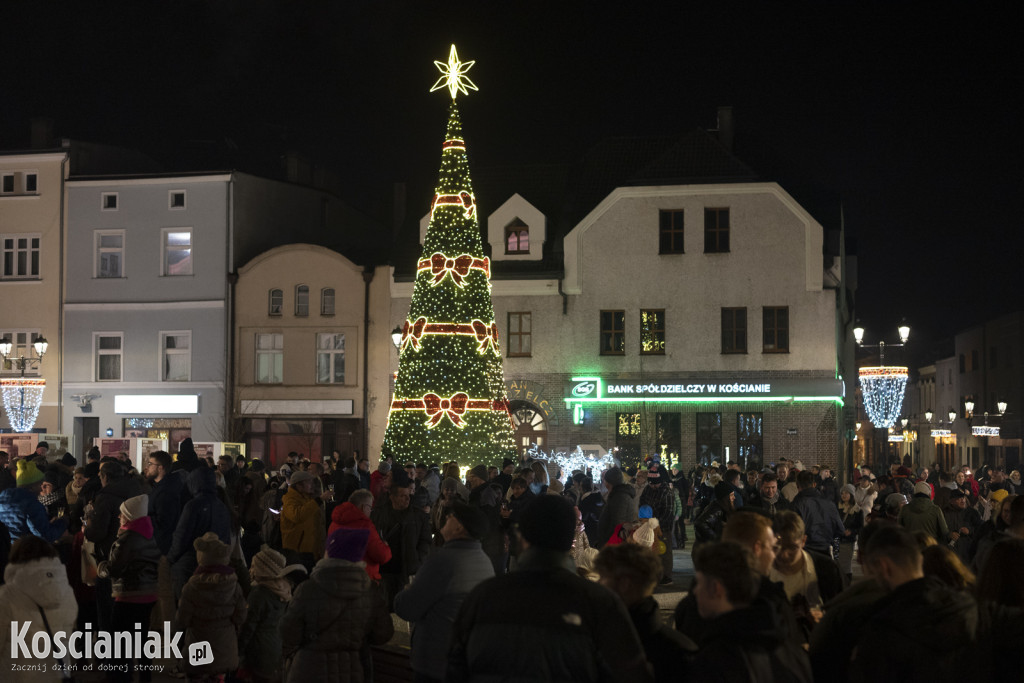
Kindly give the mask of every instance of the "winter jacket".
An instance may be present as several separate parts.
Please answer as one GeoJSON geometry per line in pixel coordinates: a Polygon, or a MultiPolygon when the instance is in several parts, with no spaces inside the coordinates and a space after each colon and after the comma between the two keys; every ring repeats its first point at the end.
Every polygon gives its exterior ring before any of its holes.
{"type": "Polygon", "coordinates": [[[530,547],[521,554],[515,571],[486,580],[475,588],[464,601],[453,626],[446,682],[496,683],[500,681],[575,681],[579,683],[622,681],[641,683],[653,681],[638,635],[621,600],[604,587],[577,576],[568,554],[530,547]]]}
{"type": "Polygon", "coordinates": [[[488,482],[476,487],[470,491],[468,502],[481,510],[488,521],[489,526],[488,531],[481,541],[482,549],[493,561],[501,559],[505,550],[504,535],[500,513],[502,497],[500,487],[488,482]]]}
{"type": "Polygon", "coordinates": [[[949,533],[955,532],[961,534],[955,542],[951,541],[951,546],[965,565],[969,567],[973,556],[973,551],[975,537],[982,524],[979,513],[970,506],[962,510],[948,505],[943,512],[949,533]],[[968,534],[964,535],[959,532],[963,528],[968,528],[968,534]]]}
{"type": "Polygon", "coordinates": [[[708,504],[694,522],[694,530],[697,543],[711,542],[720,540],[727,517],[727,512],[718,499],[708,504]]]}
{"type": "MultiPolygon", "coordinates": [[[[803,632],[797,621],[791,605],[781,583],[773,582],[762,574],[759,590],[754,603],[763,603],[770,606],[783,636],[793,644],[799,646],[803,643],[803,632]]],[[[703,646],[703,640],[708,631],[708,621],[699,615],[693,588],[676,606],[674,616],[675,628],[691,639],[699,646],[703,646]]]]}
{"type": "Polygon", "coordinates": [[[876,603],[885,595],[884,588],[873,579],[866,579],[857,582],[825,604],[823,617],[811,632],[809,654],[816,681],[826,681],[830,680],[845,681],[852,653],[856,643],[855,637],[874,612],[876,603]]]}
{"type": "Polygon", "coordinates": [[[317,562],[309,579],[298,587],[282,618],[281,631],[286,652],[297,648],[286,682],[362,683],[364,677],[359,651],[365,639],[371,644],[383,644],[393,636],[393,625],[379,592],[371,590],[370,581],[362,564],[327,558],[317,562]]]}
{"type": "Polygon", "coordinates": [[[840,517],[846,530],[850,531],[850,535],[843,534],[840,538],[840,542],[845,543],[854,543],[857,539],[860,532],[864,525],[864,513],[860,507],[854,504],[848,513],[840,510],[840,517]]]}
{"type": "Polygon", "coordinates": [[[854,495],[854,500],[863,512],[866,520],[872,513],[875,501],[878,495],[878,491],[876,486],[873,484],[866,488],[857,486],[854,495]]]}
{"type": "Polygon", "coordinates": [[[56,541],[66,530],[66,520],[59,520],[51,525],[44,506],[38,500],[38,496],[25,488],[14,487],[0,491],[0,522],[5,526],[10,538],[10,544],[25,535],[35,535],[51,542],[56,541]]]}
{"type": "Polygon", "coordinates": [[[793,510],[799,514],[804,522],[807,536],[806,547],[819,552],[828,553],[834,539],[844,535],[845,528],[834,503],[825,499],[820,492],[813,488],[809,488],[799,491],[793,501],[793,510]]]}
{"type": "Polygon", "coordinates": [[[393,555],[390,548],[380,537],[370,518],[365,515],[362,510],[351,503],[345,502],[333,509],[331,524],[327,533],[328,537],[341,527],[348,528],[366,529],[369,533],[368,545],[363,560],[366,565],[366,570],[369,577],[377,581],[381,580],[380,565],[389,561],[393,555]]]}
{"type": "Polygon", "coordinates": [[[182,491],[185,485],[182,473],[178,472],[167,473],[160,482],[153,482],[149,494],[149,515],[153,523],[155,540],[162,555],[167,555],[170,550],[174,533],[182,511],[182,491]]]}
{"type": "Polygon", "coordinates": [[[931,576],[904,583],[878,601],[873,615],[860,632],[850,672],[851,683],[949,683],[975,679],[974,666],[966,655],[975,636],[979,613],[974,600],[969,594],[953,590],[931,576]]]}
{"type": "Polygon", "coordinates": [[[99,491],[92,502],[93,508],[85,530],[85,537],[95,544],[95,557],[99,560],[106,559],[113,544],[118,535],[120,507],[122,503],[128,499],[143,494],[142,482],[136,477],[126,476],[118,480],[110,482],[99,491]]]}
{"type": "Polygon", "coordinates": [[[638,518],[638,505],[633,487],[624,483],[613,486],[602,509],[598,525],[598,536],[599,542],[594,546],[599,548],[604,546],[618,525],[633,521],[638,518]]]}
{"type": "Polygon", "coordinates": [[[144,598],[151,598],[154,602],[158,595],[158,567],[161,555],[154,538],[153,526],[150,517],[146,516],[131,521],[127,527],[122,527],[109,553],[108,559],[100,562],[97,568],[98,577],[112,579],[112,592],[115,599],[127,599],[144,602],[144,598]]]}
{"type": "Polygon", "coordinates": [[[926,532],[941,544],[945,543],[949,536],[949,531],[944,514],[939,507],[934,504],[927,495],[915,495],[909,503],[901,508],[897,519],[898,523],[912,533],[919,530],[926,532]]]}
{"type": "Polygon", "coordinates": [[[180,650],[186,654],[188,645],[203,641],[210,642],[213,662],[203,665],[193,665],[189,657],[185,656],[185,670],[191,675],[214,675],[235,670],[238,666],[238,634],[246,618],[246,602],[234,571],[228,566],[200,566],[184,586],[178,606],[176,621],[177,628],[186,632],[180,650]]]}
{"type": "Polygon", "coordinates": [[[348,502],[350,495],[360,488],[360,482],[358,477],[351,469],[336,469],[333,475],[334,493],[334,499],[340,503],[348,502]]]}
{"type": "Polygon", "coordinates": [[[601,495],[597,491],[592,491],[583,495],[578,505],[590,546],[597,548],[608,539],[600,539],[599,526],[601,512],[603,511],[604,501],[601,495]]]}
{"type": "Polygon", "coordinates": [[[265,678],[269,678],[281,667],[283,650],[281,628],[281,622],[288,603],[282,600],[273,590],[257,583],[249,593],[247,601],[247,615],[239,635],[239,654],[245,667],[259,674],[265,678]]]}
{"type": "Polygon", "coordinates": [[[658,520],[661,528],[668,534],[672,529],[674,521],[675,503],[675,497],[671,486],[666,483],[657,485],[648,485],[644,490],[639,499],[639,505],[649,505],[652,509],[654,517],[658,520]]]}
{"type": "Polygon", "coordinates": [[[417,573],[430,548],[430,521],[424,511],[411,507],[398,511],[393,509],[389,498],[385,498],[384,503],[372,511],[371,520],[376,528],[381,539],[388,544],[392,552],[391,560],[381,565],[381,573],[394,574],[406,578],[417,573]]]}
{"type": "Polygon", "coordinates": [[[173,535],[170,549],[167,555],[168,561],[173,564],[185,557],[195,560],[194,540],[212,530],[222,542],[232,545],[230,511],[217,495],[214,470],[201,465],[187,475],[186,484],[192,499],[188,501],[182,511],[173,535]]]}
{"type": "Polygon", "coordinates": [[[756,601],[752,606],[736,609],[707,621],[707,631],[692,667],[693,675],[689,680],[699,683],[810,683],[813,679],[807,654],[801,648],[785,638],[777,626],[770,605],[756,601]]]}
{"type": "Polygon", "coordinates": [[[394,600],[395,614],[413,624],[411,666],[415,672],[443,681],[445,676],[452,625],[465,598],[478,584],[495,575],[490,558],[483,551],[479,540],[458,539],[447,542],[429,555],[417,574],[414,582],[397,594],[394,600]]]}
{"type": "Polygon", "coordinates": [[[646,656],[654,671],[656,683],[669,683],[686,679],[690,664],[697,650],[696,644],[688,637],[664,624],[660,612],[659,604],[651,595],[629,608],[629,615],[643,645],[646,656]]]}
{"type": "Polygon", "coordinates": [[[759,492],[758,494],[749,499],[744,509],[756,509],[761,511],[766,515],[773,520],[778,512],[792,510],[792,503],[777,493],[775,502],[765,499],[759,492]]]}
{"type": "Polygon", "coordinates": [[[75,628],[78,606],[68,581],[65,569],[57,558],[44,558],[18,564],[8,564],[4,572],[5,585],[0,586],[0,670],[5,683],[17,682],[61,681],[61,673],[52,671],[53,660],[39,660],[30,653],[34,635],[47,632],[40,609],[44,610],[51,634],[62,631],[69,633],[75,628]],[[12,635],[11,631],[12,621],[20,624],[31,622],[24,635],[28,656],[11,657],[12,635]],[[12,670],[12,664],[40,664],[47,663],[48,672],[12,670]]]}
{"type": "Polygon", "coordinates": [[[323,512],[316,499],[302,493],[294,487],[289,487],[283,498],[280,518],[282,547],[295,552],[312,554],[314,558],[319,558],[324,554],[325,542],[323,512]]]}

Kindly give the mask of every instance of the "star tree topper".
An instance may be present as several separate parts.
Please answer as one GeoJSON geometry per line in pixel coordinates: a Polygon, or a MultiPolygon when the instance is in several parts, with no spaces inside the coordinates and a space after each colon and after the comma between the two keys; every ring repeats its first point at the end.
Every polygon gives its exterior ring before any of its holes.
{"type": "Polygon", "coordinates": [[[465,75],[474,64],[475,60],[463,63],[459,61],[455,45],[452,44],[448,61],[447,63],[434,60],[435,64],[442,74],[429,91],[432,92],[447,86],[453,100],[459,91],[468,96],[468,88],[478,92],[477,86],[465,75]]]}

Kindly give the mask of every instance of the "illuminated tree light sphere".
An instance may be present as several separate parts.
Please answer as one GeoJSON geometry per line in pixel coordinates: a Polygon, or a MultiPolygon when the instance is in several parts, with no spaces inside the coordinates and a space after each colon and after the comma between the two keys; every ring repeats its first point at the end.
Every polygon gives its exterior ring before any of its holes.
{"type": "Polygon", "coordinates": [[[899,418],[908,377],[908,367],[882,366],[880,367],[865,367],[860,369],[859,373],[865,409],[869,419],[877,428],[886,428],[893,427],[899,418]]]}

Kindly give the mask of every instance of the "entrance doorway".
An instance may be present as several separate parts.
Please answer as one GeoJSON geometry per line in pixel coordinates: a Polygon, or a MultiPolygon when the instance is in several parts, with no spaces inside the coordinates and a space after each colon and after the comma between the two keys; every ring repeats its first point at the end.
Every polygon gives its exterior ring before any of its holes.
{"type": "Polygon", "coordinates": [[[511,401],[509,407],[515,429],[514,438],[521,460],[534,443],[542,450],[546,448],[547,434],[547,425],[543,414],[536,405],[525,401],[511,401]]]}
{"type": "Polygon", "coordinates": [[[81,453],[72,454],[81,461],[85,465],[85,460],[83,456],[91,447],[95,438],[99,437],[99,417],[74,417],[73,431],[74,443],[81,453]]]}

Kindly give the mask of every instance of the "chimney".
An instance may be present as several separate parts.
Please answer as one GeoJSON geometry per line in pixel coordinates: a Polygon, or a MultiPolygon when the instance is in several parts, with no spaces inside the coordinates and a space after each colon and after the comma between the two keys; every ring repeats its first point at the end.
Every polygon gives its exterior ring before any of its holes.
{"type": "Polygon", "coordinates": [[[734,129],[733,110],[732,106],[718,106],[718,138],[721,144],[731,153],[733,152],[734,142],[734,129]]]}
{"type": "Polygon", "coordinates": [[[33,118],[31,121],[31,149],[47,149],[54,145],[53,132],[53,119],[45,118],[33,118]]]}

